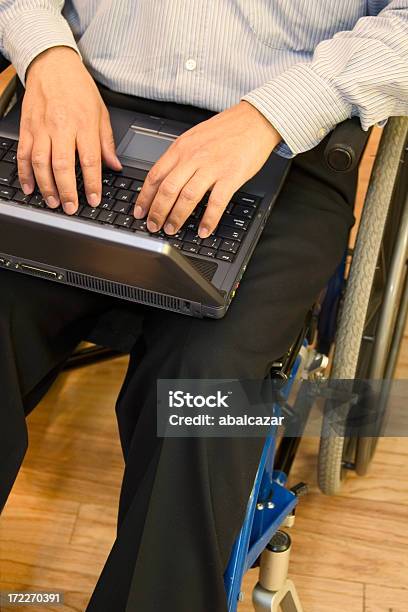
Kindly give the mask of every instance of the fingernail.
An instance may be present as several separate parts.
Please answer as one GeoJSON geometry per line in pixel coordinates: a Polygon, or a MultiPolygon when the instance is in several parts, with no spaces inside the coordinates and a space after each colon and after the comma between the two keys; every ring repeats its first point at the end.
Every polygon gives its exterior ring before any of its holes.
{"type": "Polygon", "coordinates": [[[158,227],[157,223],[153,221],[149,220],[147,223],[148,230],[151,232],[157,232],[159,228],[158,227]]]}
{"type": "Polygon", "coordinates": [[[136,204],[134,212],[134,217],[135,215],[136,219],[142,219],[144,216],[144,212],[141,206],[136,204]]]}
{"type": "Polygon", "coordinates": [[[26,183],[23,183],[22,185],[22,189],[25,195],[29,195],[33,190],[33,189],[30,184],[26,183]]]}
{"type": "Polygon", "coordinates": [[[176,233],[175,227],[170,223],[168,223],[164,226],[164,230],[167,234],[171,234],[171,235],[176,233]]]}
{"type": "Polygon", "coordinates": [[[200,238],[206,238],[210,235],[210,231],[206,227],[202,227],[201,229],[200,227],[198,233],[200,238]]]}
{"type": "Polygon", "coordinates": [[[63,205],[64,211],[68,214],[74,214],[75,210],[76,212],[76,207],[74,203],[72,202],[65,202],[63,205]]]}
{"type": "Polygon", "coordinates": [[[46,199],[47,205],[51,208],[55,208],[59,206],[59,201],[56,197],[52,196],[48,196],[46,199]]]}
{"type": "Polygon", "coordinates": [[[86,197],[90,206],[95,207],[99,205],[101,200],[100,196],[97,195],[99,194],[93,193],[92,193],[86,197]]]}

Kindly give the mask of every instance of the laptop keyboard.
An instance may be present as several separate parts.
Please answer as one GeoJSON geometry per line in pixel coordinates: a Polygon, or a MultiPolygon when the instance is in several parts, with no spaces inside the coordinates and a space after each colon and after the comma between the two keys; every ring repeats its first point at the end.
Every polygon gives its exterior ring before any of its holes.
{"type": "MultiPolygon", "coordinates": [[[[81,172],[78,165],[77,170],[77,184],[79,199],[79,208],[75,215],[85,220],[118,228],[132,232],[140,232],[155,238],[168,241],[172,246],[188,254],[194,254],[227,262],[233,262],[241,246],[255,215],[261,199],[240,191],[235,194],[229,203],[214,233],[206,239],[200,239],[197,232],[200,221],[207,205],[208,195],[201,201],[178,233],[170,237],[162,230],[156,233],[150,233],[147,229],[146,220],[136,220],[132,214],[137,195],[141,189],[147,172],[133,167],[124,167],[120,174],[103,168],[102,181],[102,200],[99,207],[93,208],[87,205],[81,172]]],[[[25,195],[20,187],[17,171],[17,141],[0,137],[0,198],[10,200],[36,208],[43,208],[54,214],[64,214],[62,207],[55,209],[48,208],[40,192],[36,189],[33,194],[25,195]]]]}

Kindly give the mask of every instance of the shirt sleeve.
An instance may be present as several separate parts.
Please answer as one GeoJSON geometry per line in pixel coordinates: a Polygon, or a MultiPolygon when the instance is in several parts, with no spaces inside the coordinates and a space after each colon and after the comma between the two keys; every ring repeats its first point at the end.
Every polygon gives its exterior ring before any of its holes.
{"type": "Polygon", "coordinates": [[[408,115],[408,0],[394,0],[376,16],[361,18],[352,31],[339,32],[331,39],[320,43],[316,48],[311,62],[297,64],[271,81],[242,97],[257,108],[273,125],[281,135],[283,140],[277,152],[287,156],[299,154],[315,147],[336,125],[352,116],[359,116],[364,130],[393,116],[408,115]]]}
{"type": "Polygon", "coordinates": [[[0,0],[0,51],[15,67],[19,77],[24,84],[26,70],[33,59],[39,54],[49,48],[56,46],[64,46],[71,47],[79,53],[73,34],[68,23],[61,14],[64,4],[64,0],[0,0]]]}

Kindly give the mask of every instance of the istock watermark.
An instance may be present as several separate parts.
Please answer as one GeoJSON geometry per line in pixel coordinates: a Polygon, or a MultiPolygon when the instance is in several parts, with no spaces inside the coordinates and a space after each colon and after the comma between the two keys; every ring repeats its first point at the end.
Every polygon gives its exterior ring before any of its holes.
{"type": "Polygon", "coordinates": [[[297,381],[289,396],[282,381],[266,380],[157,380],[157,436],[162,437],[266,437],[274,428],[287,437],[319,436],[368,437],[395,436],[399,437],[408,435],[408,380],[351,380],[297,381]]]}
{"type": "Polygon", "coordinates": [[[157,387],[158,399],[157,432],[159,437],[209,437],[255,437],[268,435],[272,427],[282,426],[285,418],[277,409],[269,392],[266,399],[263,393],[264,383],[254,385],[252,380],[248,386],[238,381],[224,380],[159,380],[157,387]]]}

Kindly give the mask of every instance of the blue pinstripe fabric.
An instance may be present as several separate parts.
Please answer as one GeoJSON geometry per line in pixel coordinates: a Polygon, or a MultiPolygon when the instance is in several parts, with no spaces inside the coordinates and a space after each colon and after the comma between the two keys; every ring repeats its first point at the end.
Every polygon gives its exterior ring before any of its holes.
{"type": "Polygon", "coordinates": [[[225,109],[243,98],[259,109],[276,127],[283,136],[282,154],[296,154],[314,147],[335,124],[353,115],[359,115],[364,129],[393,115],[408,114],[408,0],[195,0],[52,0],[0,0],[0,49],[14,64],[22,81],[28,65],[37,54],[51,46],[68,45],[78,50],[93,76],[113,90],[149,98],[187,103],[215,110],[225,109]]]}

